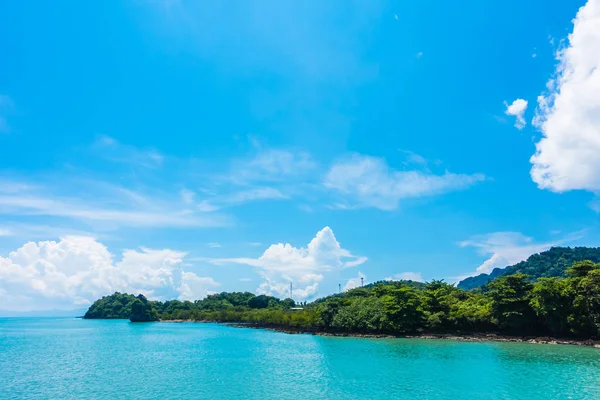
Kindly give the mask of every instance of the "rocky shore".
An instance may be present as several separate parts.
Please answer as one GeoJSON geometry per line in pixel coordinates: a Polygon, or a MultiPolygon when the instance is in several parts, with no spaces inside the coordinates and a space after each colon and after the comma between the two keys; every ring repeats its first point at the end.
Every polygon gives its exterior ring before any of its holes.
{"type": "MultiPolygon", "coordinates": [[[[239,328],[261,329],[290,334],[307,334],[321,336],[350,337],[367,338],[399,338],[422,339],[452,340],[470,342],[484,342],[488,341],[501,342],[516,342],[538,344],[573,345],[594,347],[600,349],[600,340],[544,337],[518,336],[514,336],[491,333],[466,333],[456,334],[426,333],[401,335],[358,333],[327,331],[319,329],[310,329],[295,327],[285,327],[273,325],[244,323],[221,323],[228,326],[239,328]]],[[[164,320],[160,322],[181,323],[193,322],[210,323],[220,323],[215,321],[172,320],[164,320]]]]}

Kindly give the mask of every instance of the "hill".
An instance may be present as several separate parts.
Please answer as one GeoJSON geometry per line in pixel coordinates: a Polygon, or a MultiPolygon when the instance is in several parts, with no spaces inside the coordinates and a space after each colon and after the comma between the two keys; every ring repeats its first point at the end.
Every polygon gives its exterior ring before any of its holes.
{"type": "Polygon", "coordinates": [[[489,274],[482,274],[460,281],[457,286],[462,289],[469,290],[477,288],[486,284],[500,276],[512,275],[518,273],[526,274],[535,279],[546,277],[564,277],[566,269],[577,261],[589,260],[595,263],[600,262],[600,248],[578,247],[553,247],[550,249],[541,253],[532,255],[526,260],[505,268],[496,268],[489,274]]]}

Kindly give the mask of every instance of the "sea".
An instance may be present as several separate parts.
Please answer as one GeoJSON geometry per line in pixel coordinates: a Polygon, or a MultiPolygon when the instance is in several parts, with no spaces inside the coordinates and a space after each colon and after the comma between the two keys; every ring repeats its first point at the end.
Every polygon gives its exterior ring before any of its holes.
{"type": "Polygon", "coordinates": [[[207,323],[131,323],[125,320],[87,320],[75,318],[0,318],[0,399],[368,399],[600,399],[600,349],[581,346],[415,339],[374,339],[284,334],[260,329],[239,328],[207,323]]]}

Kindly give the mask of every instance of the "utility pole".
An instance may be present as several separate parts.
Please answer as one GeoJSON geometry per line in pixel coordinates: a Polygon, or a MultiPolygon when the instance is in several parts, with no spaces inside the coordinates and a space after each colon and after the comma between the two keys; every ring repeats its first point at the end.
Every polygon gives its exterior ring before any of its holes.
{"type": "Polygon", "coordinates": [[[365,278],[361,277],[361,287],[365,286],[364,285],[364,279],[365,278]]]}

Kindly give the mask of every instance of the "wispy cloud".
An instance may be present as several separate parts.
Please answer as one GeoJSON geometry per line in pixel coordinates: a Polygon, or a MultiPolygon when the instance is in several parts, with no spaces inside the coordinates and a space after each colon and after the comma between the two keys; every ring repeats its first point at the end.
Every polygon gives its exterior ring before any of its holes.
{"type": "Polygon", "coordinates": [[[335,203],[334,207],[344,209],[372,207],[384,210],[395,210],[402,199],[413,198],[437,195],[458,190],[462,190],[485,180],[485,176],[481,174],[466,175],[447,172],[437,175],[427,171],[413,170],[400,171],[390,168],[384,159],[359,154],[355,154],[348,158],[335,162],[327,173],[324,180],[324,186],[340,195],[342,201],[335,203]]]}
{"type": "Polygon", "coordinates": [[[100,182],[92,182],[89,187],[95,187],[92,192],[86,192],[84,187],[78,186],[82,191],[78,193],[71,190],[67,196],[41,184],[32,185],[21,182],[13,182],[10,186],[11,192],[0,194],[0,215],[17,216],[43,216],[74,219],[91,222],[96,221],[105,221],[117,226],[146,227],[210,227],[230,225],[231,221],[225,216],[213,214],[206,215],[164,195],[160,197],[142,195],[131,190],[100,182]]]}
{"type": "Polygon", "coordinates": [[[261,149],[251,157],[243,159],[234,160],[228,175],[228,179],[238,184],[251,184],[271,182],[283,182],[295,179],[301,179],[311,173],[316,168],[317,164],[309,153],[302,151],[295,151],[283,149],[261,149]]]}
{"type": "Polygon", "coordinates": [[[209,212],[215,211],[224,208],[244,204],[252,201],[263,200],[283,200],[291,198],[284,194],[278,189],[270,187],[255,187],[255,188],[244,190],[234,192],[210,197],[209,199],[200,201],[197,205],[198,209],[202,211],[209,212]]]}
{"type": "Polygon", "coordinates": [[[162,166],[165,157],[155,149],[144,149],[129,145],[123,144],[110,136],[102,135],[96,141],[91,148],[102,157],[111,161],[130,165],[138,167],[151,168],[158,168],[162,166]]]}

